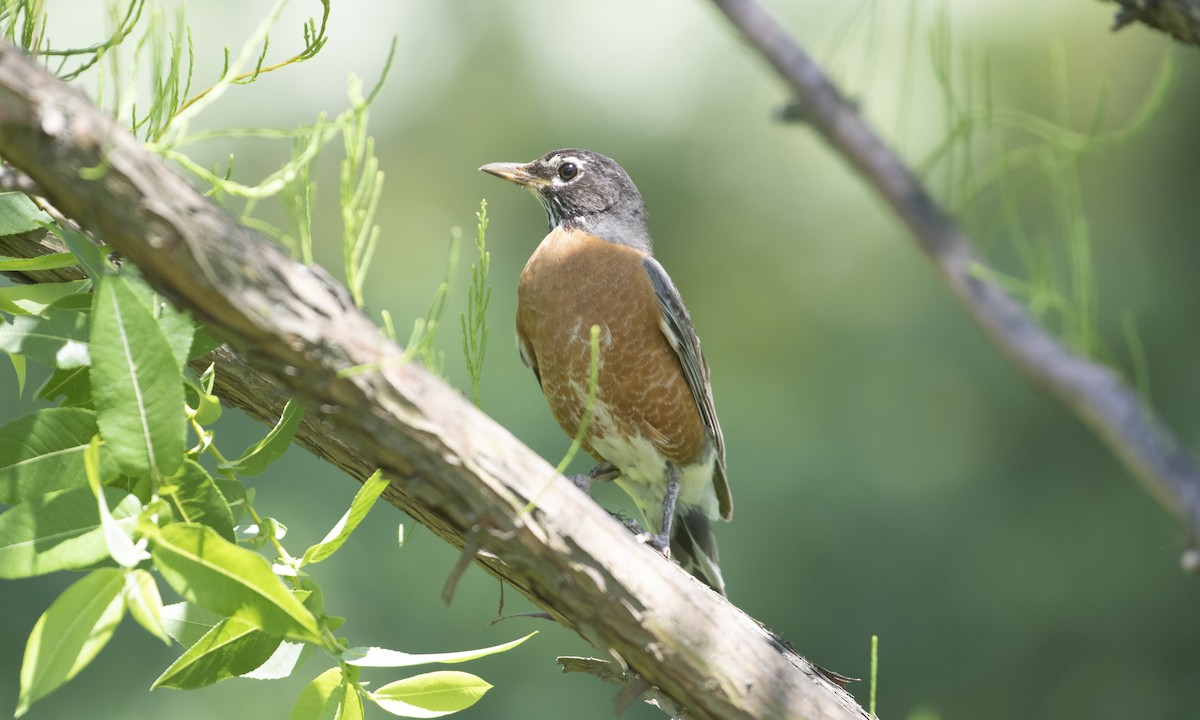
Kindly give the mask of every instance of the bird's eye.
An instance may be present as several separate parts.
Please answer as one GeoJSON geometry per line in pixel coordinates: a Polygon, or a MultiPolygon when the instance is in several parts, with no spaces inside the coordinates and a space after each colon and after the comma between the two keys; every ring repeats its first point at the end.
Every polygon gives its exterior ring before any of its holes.
{"type": "Polygon", "coordinates": [[[558,167],[558,174],[561,179],[565,181],[569,181],[578,175],[578,167],[573,162],[565,162],[558,167]]]}

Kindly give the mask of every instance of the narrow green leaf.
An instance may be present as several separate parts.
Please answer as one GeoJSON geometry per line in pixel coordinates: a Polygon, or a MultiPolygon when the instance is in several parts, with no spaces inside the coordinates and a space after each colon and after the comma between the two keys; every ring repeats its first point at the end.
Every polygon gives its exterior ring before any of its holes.
{"type": "Polygon", "coordinates": [[[103,250],[83,234],[56,226],[49,228],[66,244],[90,278],[96,280],[103,275],[112,272],[113,268],[106,258],[103,250]]]}
{"type": "MultiPolygon", "coordinates": [[[[95,413],[79,408],[47,408],[25,415],[0,427],[0,503],[17,504],[50,491],[85,486],[83,455],[91,438],[97,431],[95,413]]],[[[113,466],[105,469],[111,473],[115,470],[113,466]]],[[[105,479],[112,476],[101,472],[105,479]]]]}
{"type": "Polygon", "coordinates": [[[178,602],[163,607],[161,612],[165,628],[169,636],[184,647],[190,647],[198,641],[225,617],[195,604],[187,602],[178,602]]]}
{"type": "Polygon", "coordinates": [[[32,231],[41,228],[43,224],[53,222],[52,218],[34,204],[30,198],[22,192],[11,191],[0,193],[0,235],[13,235],[32,231]]]}
{"type": "Polygon", "coordinates": [[[273,428],[261,441],[250,447],[235,461],[222,466],[222,469],[230,469],[240,475],[250,477],[261,474],[269,464],[281,458],[289,447],[303,417],[303,407],[298,399],[293,397],[286,403],[279,420],[273,428]]]}
{"type": "Polygon", "coordinates": [[[113,568],[95,570],[73,584],[56,599],[36,623],[27,642],[20,676],[21,686],[16,717],[23,715],[32,703],[48,694],[76,675],[100,652],[111,637],[122,617],[124,608],[121,592],[124,582],[123,571],[113,568]]]}
{"type": "Polygon", "coordinates": [[[152,555],[164,579],[185,599],[226,616],[237,616],[273,635],[284,635],[320,644],[323,640],[316,619],[273,573],[267,561],[262,556],[229,543],[210,527],[191,524],[174,524],[160,529],[151,539],[152,555]]]}
{"type": "Polygon", "coordinates": [[[190,351],[196,326],[186,312],[180,311],[153,290],[140,276],[127,271],[121,275],[127,282],[128,287],[146,310],[159,324],[177,362],[182,367],[190,358],[190,351]]]}
{"type": "Polygon", "coordinates": [[[20,315],[41,315],[52,305],[69,295],[84,293],[91,287],[91,281],[86,280],[29,284],[0,288],[0,306],[9,312],[20,315]]]}
{"type": "MultiPolygon", "coordinates": [[[[345,695],[341,667],[331,667],[308,683],[297,699],[287,720],[321,720],[338,718],[336,711],[337,703],[341,702],[345,695]]],[[[362,707],[361,697],[358,706],[362,707]]]]}
{"type": "Polygon", "coordinates": [[[361,694],[358,692],[357,685],[346,680],[340,687],[341,695],[335,698],[335,704],[330,715],[331,720],[364,720],[364,708],[361,694]]]}
{"type": "Polygon", "coordinates": [[[201,357],[219,348],[223,343],[211,335],[204,326],[198,326],[195,331],[191,348],[189,360],[201,357]]]}
{"type": "MultiPolygon", "coordinates": [[[[73,253],[63,252],[43,255],[31,258],[19,258],[0,256],[0,271],[7,271],[20,272],[59,269],[79,264],[73,253]]],[[[8,234],[0,232],[0,235],[8,234]]]]}
{"type": "Polygon", "coordinates": [[[25,357],[21,355],[10,354],[8,356],[17,378],[18,388],[17,395],[19,399],[23,394],[27,377],[27,365],[25,357]]]}
{"type": "Polygon", "coordinates": [[[155,680],[150,689],[161,687],[181,689],[192,689],[207,686],[228,678],[239,676],[260,666],[269,658],[281,642],[281,637],[268,635],[250,623],[240,618],[232,617],[222,620],[190,647],[155,680]]]}
{"type": "Polygon", "coordinates": [[[91,388],[88,370],[85,366],[76,368],[55,370],[37,391],[36,396],[40,399],[57,403],[65,407],[83,407],[91,409],[91,388]]]}
{"type": "Polygon", "coordinates": [[[344,661],[351,665],[362,667],[403,667],[429,663],[437,663],[450,664],[463,662],[506,651],[516,647],[535,635],[537,631],[510,642],[482,649],[441,653],[415,654],[375,647],[357,647],[344,651],[341,656],[344,661]]]}
{"type": "Polygon", "coordinates": [[[105,274],[99,279],[95,293],[90,337],[92,357],[91,381],[100,430],[123,473],[131,476],[148,475],[160,478],[170,476],[181,466],[185,449],[186,435],[181,367],[159,325],[131,288],[127,279],[119,275],[105,274]]]}
{"type": "Polygon", "coordinates": [[[307,549],[303,556],[301,566],[316,563],[328,558],[340,548],[365,517],[371,508],[388,485],[388,480],[382,476],[381,470],[377,470],[362,486],[353,499],[349,509],[328,533],[323,540],[307,549]]]}
{"type": "Polygon", "coordinates": [[[213,479],[202,466],[189,459],[184,461],[181,472],[160,488],[160,492],[168,501],[177,518],[183,522],[206,525],[217,531],[222,537],[231,542],[236,542],[233,515],[228,503],[213,479]]]}
{"type": "Polygon", "coordinates": [[[268,680],[279,679],[290,677],[297,667],[307,659],[314,651],[314,646],[310,644],[288,641],[282,641],[267,661],[251,671],[240,676],[249,679],[268,680]]]}
{"type": "Polygon", "coordinates": [[[369,694],[369,698],[389,713],[403,717],[424,718],[435,718],[465,709],[475,704],[492,686],[473,674],[456,671],[435,671],[390,683],[369,694]]]}
{"type": "Polygon", "coordinates": [[[147,570],[135,569],[126,574],[124,589],[125,603],[132,617],[146,630],[169,646],[171,641],[162,616],[163,604],[157,585],[152,575],[147,570]]]}
{"type": "Polygon", "coordinates": [[[0,352],[25,355],[54,368],[71,368],[89,365],[89,349],[87,343],[87,316],[74,311],[50,307],[43,316],[17,316],[11,323],[0,325],[0,352]]]}
{"type": "Polygon", "coordinates": [[[88,483],[96,501],[104,539],[110,556],[116,563],[125,568],[132,568],[151,556],[145,550],[146,541],[142,540],[135,544],[126,528],[120,526],[109,509],[104,490],[101,486],[100,469],[100,438],[97,434],[92,439],[84,454],[84,462],[88,483]]]}
{"type": "MultiPolygon", "coordinates": [[[[0,578],[7,579],[35,576],[66,569],[84,569],[108,558],[109,554],[100,519],[97,500],[90,489],[85,487],[48,494],[14,506],[0,515],[0,578]]],[[[121,532],[131,533],[136,524],[136,517],[142,507],[137,498],[111,488],[104,488],[106,503],[115,504],[111,514],[121,532]]]]}
{"type": "Polygon", "coordinates": [[[213,478],[215,484],[227,502],[233,516],[235,527],[241,522],[241,518],[245,511],[247,490],[240,480],[217,475],[213,478]]]}

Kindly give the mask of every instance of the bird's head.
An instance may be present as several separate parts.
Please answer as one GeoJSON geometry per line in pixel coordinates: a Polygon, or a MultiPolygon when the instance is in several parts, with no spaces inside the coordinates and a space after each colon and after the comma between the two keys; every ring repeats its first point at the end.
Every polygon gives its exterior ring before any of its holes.
{"type": "Polygon", "coordinates": [[[522,186],[533,192],[546,210],[551,228],[558,227],[583,230],[612,241],[639,246],[643,244],[649,249],[645,207],[641,195],[627,173],[611,158],[585,149],[560,149],[527,163],[493,163],[482,166],[480,170],[522,186]]]}

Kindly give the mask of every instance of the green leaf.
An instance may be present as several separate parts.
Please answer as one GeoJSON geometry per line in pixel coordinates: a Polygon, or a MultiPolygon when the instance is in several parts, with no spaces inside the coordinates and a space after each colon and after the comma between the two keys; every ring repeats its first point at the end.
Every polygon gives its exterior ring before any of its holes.
{"type": "Polygon", "coordinates": [[[191,524],[173,524],[160,529],[151,536],[153,558],[164,579],[185,599],[226,616],[237,616],[273,635],[288,636],[321,644],[322,638],[316,619],[273,573],[267,561],[262,556],[229,543],[210,527],[191,524]]]}
{"type": "MultiPolygon", "coordinates": [[[[0,578],[8,579],[34,576],[65,569],[84,569],[110,557],[99,514],[97,501],[91,490],[85,487],[45,495],[14,506],[0,515],[0,578]]],[[[110,488],[104,488],[106,503],[116,503],[112,513],[118,527],[124,532],[132,532],[142,506],[136,497],[110,488]]]]}
{"type": "Polygon", "coordinates": [[[219,348],[223,343],[211,335],[204,326],[200,326],[195,329],[189,360],[201,357],[219,348]]]}
{"type": "Polygon", "coordinates": [[[376,647],[357,647],[344,651],[341,656],[344,661],[351,665],[362,667],[403,667],[429,663],[440,663],[449,664],[463,662],[507,651],[518,646],[537,633],[536,631],[521,638],[503,644],[481,649],[455,652],[420,654],[413,654],[376,647]]]}
{"type": "Polygon", "coordinates": [[[222,537],[231,542],[236,542],[233,514],[228,503],[213,479],[202,466],[189,458],[184,461],[181,472],[160,488],[160,492],[169,502],[172,510],[177,518],[183,522],[206,525],[217,531],[222,537]]]}
{"type": "Polygon", "coordinates": [[[52,402],[59,402],[61,396],[61,406],[74,407],[86,407],[90,409],[91,403],[91,388],[88,370],[85,366],[67,369],[55,370],[37,391],[36,396],[40,399],[52,402]]]}
{"type": "Polygon", "coordinates": [[[47,308],[69,295],[84,293],[91,287],[91,280],[78,280],[74,281],[38,283],[0,288],[0,309],[18,315],[41,315],[46,312],[47,308]]]}
{"type": "Polygon", "coordinates": [[[215,379],[215,364],[210,364],[198,381],[193,380],[190,374],[186,377],[186,386],[196,396],[196,402],[193,408],[194,418],[196,422],[202,425],[208,425],[218,420],[222,414],[222,410],[219,398],[211,392],[215,379]]]}
{"type": "Polygon", "coordinates": [[[93,437],[84,455],[84,462],[88,483],[96,500],[104,539],[110,557],[119,565],[126,568],[132,568],[151,556],[144,549],[146,543],[144,539],[135,544],[129,533],[118,524],[109,509],[100,477],[100,436],[93,437]]]}
{"type": "Polygon", "coordinates": [[[153,576],[145,570],[135,569],[126,574],[124,588],[125,603],[134,619],[146,630],[169,646],[171,642],[171,638],[167,631],[162,612],[163,608],[161,596],[153,576]]]}
{"type": "Polygon", "coordinates": [[[160,327],[170,347],[178,365],[182,368],[190,358],[190,352],[196,327],[190,316],[186,313],[177,309],[159,295],[153,295],[157,305],[154,309],[160,327]]]}
{"type": "Polygon", "coordinates": [[[35,624],[26,645],[20,676],[21,686],[15,717],[22,716],[33,702],[43,697],[76,675],[100,652],[111,637],[122,617],[124,608],[121,592],[124,582],[123,571],[113,568],[95,570],[73,584],[57,598],[35,624]]]}
{"type": "Polygon", "coordinates": [[[113,267],[106,258],[103,250],[87,237],[80,233],[56,226],[52,226],[49,229],[62,239],[83,268],[89,277],[95,280],[104,275],[113,271],[113,267]]]}
{"type": "Polygon", "coordinates": [[[21,192],[12,191],[0,193],[0,235],[13,235],[32,231],[40,228],[45,224],[53,221],[49,215],[36,206],[28,196],[21,192]]]}
{"type": "MultiPolygon", "coordinates": [[[[78,261],[72,253],[63,252],[61,253],[53,253],[30,258],[16,258],[4,256],[0,256],[0,271],[22,272],[58,269],[77,265],[78,261]]],[[[0,231],[0,235],[7,234],[0,231]]]]}
{"type": "Polygon", "coordinates": [[[185,647],[189,647],[193,645],[225,617],[190,602],[180,602],[164,606],[161,613],[166,631],[171,638],[185,647]]]}
{"type": "Polygon", "coordinates": [[[131,288],[128,280],[121,276],[106,273],[100,279],[95,293],[91,332],[92,369],[91,382],[100,431],[123,473],[133,476],[169,477],[180,467],[186,447],[186,435],[181,367],[159,325],[131,288]]]}
{"type": "MultiPolygon", "coordinates": [[[[0,427],[0,503],[15,504],[28,500],[50,491],[85,486],[83,455],[91,438],[97,431],[95,413],[79,408],[47,408],[25,415],[0,427]]],[[[110,465],[102,475],[106,479],[115,475],[115,465],[110,465]]]]}
{"type": "Polygon", "coordinates": [[[10,354],[8,356],[17,378],[18,387],[17,394],[18,398],[22,396],[24,391],[27,375],[27,365],[25,357],[21,355],[16,355],[10,354]]]}
{"type": "Polygon", "coordinates": [[[9,324],[0,325],[0,352],[25,355],[54,368],[71,368],[89,365],[89,349],[87,343],[87,316],[74,311],[50,307],[43,316],[18,316],[9,324]]]}
{"type": "Polygon", "coordinates": [[[309,683],[301,693],[290,715],[289,720],[362,720],[363,716],[362,700],[354,680],[343,676],[340,668],[335,667],[323,673],[309,683]]]}
{"type": "Polygon", "coordinates": [[[240,475],[250,477],[261,474],[269,464],[281,458],[289,447],[303,416],[303,405],[294,397],[288,400],[276,425],[261,441],[250,447],[234,462],[221,465],[221,469],[229,469],[240,475]]]}
{"type": "Polygon", "coordinates": [[[381,471],[377,470],[362,486],[353,499],[349,509],[328,533],[323,540],[307,549],[303,556],[301,566],[316,563],[328,558],[340,548],[365,517],[371,508],[388,485],[388,480],[382,476],[381,471]]]}
{"type": "Polygon", "coordinates": [[[214,483],[226,500],[233,515],[235,527],[236,527],[245,511],[247,490],[240,480],[219,475],[214,478],[214,483]]]}
{"type": "Polygon", "coordinates": [[[185,365],[190,358],[190,351],[196,326],[187,313],[177,309],[149,286],[140,275],[135,275],[132,270],[124,272],[121,276],[127,281],[128,287],[150,315],[157,320],[179,365],[185,365]]]}
{"type": "Polygon", "coordinates": [[[475,704],[492,686],[473,674],[456,671],[435,671],[390,683],[369,694],[369,698],[389,713],[403,717],[424,718],[435,718],[465,709],[475,704]]]}
{"type": "Polygon", "coordinates": [[[312,654],[315,648],[312,644],[287,641],[282,641],[269,659],[258,667],[240,676],[249,679],[268,680],[279,679],[290,677],[297,667],[312,654]]]}
{"type": "Polygon", "coordinates": [[[150,689],[165,687],[180,689],[192,689],[207,686],[228,678],[239,676],[260,666],[269,658],[281,642],[281,637],[268,635],[247,621],[237,617],[223,619],[190,647],[155,680],[150,689]]]}

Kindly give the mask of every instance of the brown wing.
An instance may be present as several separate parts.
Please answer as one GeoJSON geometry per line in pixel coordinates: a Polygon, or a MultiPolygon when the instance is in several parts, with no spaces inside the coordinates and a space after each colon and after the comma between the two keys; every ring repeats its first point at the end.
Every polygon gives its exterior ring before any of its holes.
{"type": "Polygon", "coordinates": [[[533,372],[537,380],[540,388],[541,384],[541,377],[533,350],[520,326],[518,325],[516,338],[518,351],[523,364],[533,372]]]}
{"type": "Polygon", "coordinates": [[[679,358],[690,390],[705,427],[706,431],[716,450],[716,466],[714,474],[714,484],[719,503],[720,516],[727,521],[732,518],[732,500],[726,476],[724,443],[722,432],[717,419],[710,384],[710,372],[689,314],[678,291],[664,269],[653,257],[648,256],[643,259],[643,265],[652,283],[662,315],[660,329],[679,358]]]}

